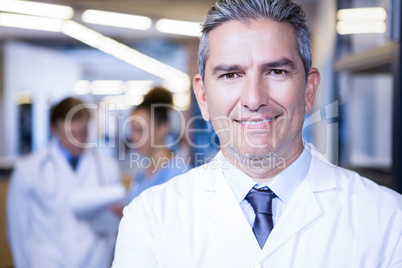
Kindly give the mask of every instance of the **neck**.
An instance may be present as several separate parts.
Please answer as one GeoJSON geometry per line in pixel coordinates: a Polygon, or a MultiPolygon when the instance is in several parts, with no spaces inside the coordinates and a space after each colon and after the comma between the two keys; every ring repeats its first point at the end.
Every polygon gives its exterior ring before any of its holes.
{"type": "Polygon", "coordinates": [[[165,148],[156,148],[151,151],[150,157],[154,159],[165,158],[170,159],[172,156],[172,152],[165,148]]]}
{"type": "Polygon", "coordinates": [[[254,180],[259,183],[269,181],[289,166],[299,157],[303,150],[303,146],[300,146],[295,150],[285,156],[272,153],[268,156],[261,158],[248,158],[243,155],[238,153],[236,158],[230,154],[223,150],[222,149],[222,153],[231,164],[244,172],[254,180]]]}
{"type": "Polygon", "coordinates": [[[84,150],[85,149],[77,147],[70,145],[71,146],[66,146],[66,145],[61,143],[60,140],[57,140],[58,145],[60,149],[64,154],[75,157],[80,157],[84,150]]]}

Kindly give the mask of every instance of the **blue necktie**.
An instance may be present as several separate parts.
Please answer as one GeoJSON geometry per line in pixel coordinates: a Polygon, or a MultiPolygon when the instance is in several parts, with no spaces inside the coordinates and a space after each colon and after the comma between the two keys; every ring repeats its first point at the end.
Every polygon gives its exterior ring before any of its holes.
{"type": "Polygon", "coordinates": [[[75,171],[77,167],[79,159],[78,157],[71,157],[69,160],[69,162],[73,170],[75,171]]]}
{"type": "Polygon", "coordinates": [[[255,216],[254,224],[252,229],[259,244],[262,249],[270,233],[273,228],[272,211],[272,199],[276,196],[270,189],[263,190],[252,188],[249,192],[245,198],[251,205],[256,215],[255,216]]]}

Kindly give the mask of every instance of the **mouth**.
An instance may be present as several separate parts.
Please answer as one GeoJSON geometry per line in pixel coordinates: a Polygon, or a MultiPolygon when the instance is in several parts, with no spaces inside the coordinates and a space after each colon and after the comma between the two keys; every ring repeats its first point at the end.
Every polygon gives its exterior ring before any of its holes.
{"type": "Polygon", "coordinates": [[[252,126],[265,125],[270,123],[280,116],[280,115],[267,119],[259,119],[255,118],[251,119],[233,120],[236,122],[242,125],[248,126],[252,126]]]}

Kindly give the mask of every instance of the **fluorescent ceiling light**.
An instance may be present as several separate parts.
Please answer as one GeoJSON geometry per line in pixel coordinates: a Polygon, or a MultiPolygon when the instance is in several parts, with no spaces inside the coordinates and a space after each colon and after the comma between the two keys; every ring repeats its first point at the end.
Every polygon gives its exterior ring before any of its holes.
{"type": "Polygon", "coordinates": [[[141,104],[144,99],[144,97],[142,96],[137,96],[133,95],[129,96],[125,95],[127,96],[121,96],[122,98],[125,102],[127,104],[131,106],[135,106],[141,104]]]}
{"type": "Polygon", "coordinates": [[[185,92],[181,92],[175,93],[173,95],[173,105],[177,107],[181,110],[183,111],[188,109],[190,108],[191,100],[191,96],[189,91],[185,92]]]}
{"type": "Polygon", "coordinates": [[[123,93],[123,81],[117,80],[96,80],[91,83],[90,88],[91,93],[95,95],[118,95],[122,93],[123,93]]]}
{"type": "Polygon", "coordinates": [[[129,28],[133,29],[146,30],[150,28],[152,24],[152,20],[150,18],[142,16],[132,15],[119,13],[102,11],[94,10],[86,10],[82,16],[83,21],[89,23],[105,25],[118,27],[129,28]]]}
{"type": "Polygon", "coordinates": [[[383,8],[378,7],[374,7],[372,8],[358,8],[346,9],[342,9],[337,12],[337,16],[338,20],[342,21],[351,20],[386,20],[386,10],[383,8]]]}
{"type": "Polygon", "coordinates": [[[359,22],[351,21],[339,21],[336,25],[337,32],[342,35],[351,34],[372,33],[385,33],[386,31],[386,25],[384,21],[357,21],[359,22]]]}
{"type": "Polygon", "coordinates": [[[154,81],[150,80],[130,80],[125,83],[125,94],[128,95],[144,95],[148,93],[151,89],[154,83],[154,81]]]}
{"type": "Polygon", "coordinates": [[[72,8],[67,6],[58,5],[43,3],[28,1],[6,0],[0,0],[0,11],[4,11],[8,12],[25,14],[46,17],[62,19],[68,19],[72,18],[74,12],[72,8]]]}
{"type": "Polygon", "coordinates": [[[95,31],[73,21],[66,21],[65,26],[63,29],[63,33],[115,57],[122,60],[131,65],[162,78],[177,86],[177,87],[189,89],[191,84],[189,75],[171,66],[161,62],[153,58],[139,52],[133,49],[128,46],[118,42],[95,31]]]}
{"type": "Polygon", "coordinates": [[[64,26],[62,32],[67,35],[84,43],[95,48],[98,48],[99,44],[102,40],[105,37],[101,34],[82,25],[73,21],[67,21],[64,26]]]}
{"type": "Polygon", "coordinates": [[[192,36],[199,37],[201,34],[201,26],[200,24],[196,22],[192,22],[175,20],[166,19],[162,19],[157,21],[156,25],[156,29],[161,32],[182,35],[192,36]]]}
{"type": "Polygon", "coordinates": [[[24,15],[20,15],[5,13],[0,13],[0,25],[2,26],[22,28],[38,30],[50,31],[55,32],[59,32],[62,30],[64,22],[63,20],[48,18],[39,17],[24,15]]]}
{"type": "Polygon", "coordinates": [[[104,98],[103,98],[102,102],[105,108],[107,106],[110,111],[112,107],[113,109],[114,110],[127,110],[132,109],[132,107],[140,104],[143,100],[143,96],[134,96],[136,95],[130,96],[123,95],[119,96],[108,96],[104,98]]]}
{"type": "Polygon", "coordinates": [[[185,92],[189,91],[189,87],[185,84],[184,83],[180,83],[180,79],[179,81],[175,81],[172,79],[170,80],[165,80],[162,85],[165,88],[170,89],[168,90],[174,93],[181,92],[185,92]]]}

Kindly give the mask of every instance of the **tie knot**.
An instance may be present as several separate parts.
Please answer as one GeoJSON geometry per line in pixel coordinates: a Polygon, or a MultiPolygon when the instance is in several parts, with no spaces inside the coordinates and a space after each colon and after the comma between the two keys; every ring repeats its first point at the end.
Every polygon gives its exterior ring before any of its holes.
{"type": "Polygon", "coordinates": [[[252,188],[246,196],[245,199],[249,202],[253,209],[255,213],[255,214],[264,213],[272,215],[272,199],[276,196],[270,189],[264,190],[252,188]]]}

